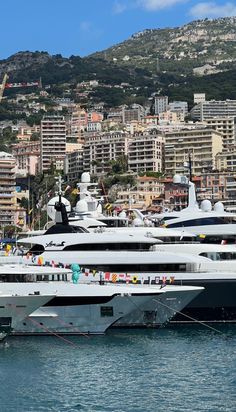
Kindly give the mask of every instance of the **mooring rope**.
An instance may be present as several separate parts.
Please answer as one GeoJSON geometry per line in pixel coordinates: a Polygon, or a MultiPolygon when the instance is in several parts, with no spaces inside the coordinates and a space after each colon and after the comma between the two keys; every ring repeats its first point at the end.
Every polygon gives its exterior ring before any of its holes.
{"type": "Polygon", "coordinates": [[[209,325],[202,321],[200,321],[186,314],[171,307],[166,304],[155,299],[153,299],[155,302],[165,307],[166,307],[176,313],[180,314],[185,317],[190,319],[191,320],[204,326],[205,327],[210,329],[218,333],[223,334],[221,331],[209,325]]]}
{"type": "MultiPolygon", "coordinates": [[[[65,322],[58,317],[56,318],[57,320],[60,324],[69,328],[71,328],[74,326],[72,325],[71,325],[66,322],[65,322]]],[[[77,326],[76,328],[79,334],[89,339],[91,337],[87,334],[89,333],[82,332],[77,326]]],[[[40,308],[41,311],[44,312],[43,309],[44,308],[40,308]]]]}
{"type": "MultiPolygon", "coordinates": [[[[50,330],[44,325],[42,325],[34,319],[33,319],[29,316],[26,318],[28,319],[33,323],[35,323],[38,327],[47,331],[49,335],[53,335],[67,343],[75,347],[79,346],[69,340],[61,336],[55,332],[50,330]]],[[[14,308],[12,304],[12,307],[15,309],[16,313],[20,313],[20,311],[18,307],[17,309],[15,305],[14,304],[14,308]]]]}

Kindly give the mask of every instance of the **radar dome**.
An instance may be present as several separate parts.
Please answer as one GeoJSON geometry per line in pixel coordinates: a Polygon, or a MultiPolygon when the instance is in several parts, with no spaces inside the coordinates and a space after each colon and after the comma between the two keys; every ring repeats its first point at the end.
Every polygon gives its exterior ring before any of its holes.
{"type": "Polygon", "coordinates": [[[118,216],[121,218],[125,218],[124,219],[126,218],[126,212],[125,211],[121,211],[118,216]]]}
{"type": "Polygon", "coordinates": [[[78,213],[87,213],[88,211],[88,205],[86,201],[87,200],[79,200],[76,204],[75,211],[78,213]]]}
{"type": "Polygon", "coordinates": [[[206,212],[210,212],[212,210],[212,206],[210,201],[208,200],[204,200],[201,202],[201,206],[200,206],[202,211],[206,212]]]}
{"type": "Polygon", "coordinates": [[[181,182],[181,176],[177,174],[175,175],[174,175],[173,179],[173,183],[176,184],[180,184],[181,182]]]}
{"type": "MultiPolygon", "coordinates": [[[[54,196],[56,197],[51,198],[48,203],[47,206],[47,213],[49,217],[53,220],[55,220],[55,202],[56,204],[59,200],[59,196],[54,196]]],[[[61,202],[65,205],[67,213],[71,211],[71,206],[70,201],[63,197],[61,197],[61,202]]]]}
{"type": "Polygon", "coordinates": [[[219,213],[224,212],[224,207],[223,203],[219,201],[220,202],[216,202],[214,206],[214,211],[218,212],[219,213]]]}
{"type": "Polygon", "coordinates": [[[81,178],[81,182],[84,183],[90,183],[90,173],[88,172],[84,172],[83,174],[82,172],[81,178]]]}

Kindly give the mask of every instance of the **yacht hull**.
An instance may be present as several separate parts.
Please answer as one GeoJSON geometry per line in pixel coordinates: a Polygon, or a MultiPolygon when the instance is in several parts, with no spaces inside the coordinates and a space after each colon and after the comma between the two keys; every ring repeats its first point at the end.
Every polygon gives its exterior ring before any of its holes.
{"type": "Polygon", "coordinates": [[[38,309],[25,319],[21,318],[21,322],[16,323],[13,334],[37,334],[46,335],[55,333],[66,334],[102,334],[115,322],[148,302],[151,298],[158,298],[161,292],[152,288],[143,288],[140,290],[128,285],[123,286],[95,285],[87,285],[75,284],[67,282],[53,282],[35,283],[20,283],[16,284],[6,283],[2,283],[1,287],[6,291],[14,288],[15,293],[20,293],[24,290],[25,293],[31,293],[36,289],[42,293],[54,294],[54,298],[44,306],[38,309]]]}
{"type": "Polygon", "coordinates": [[[234,279],[214,280],[210,279],[206,280],[198,279],[188,280],[184,279],[180,281],[176,280],[175,284],[198,286],[202,286],[205,288],[202,293],[194,298],[182,311],[174,316],[171,322],[176,323],[194,323],[198,321],[213,323],[236,323],[236,275],[234,279]]]}
{"type": "Polygon", "coordinates": [[[143,305],[138,309],[132,312],[127,316],[123,317],[114,324],[113,327],[153,327],[157,328],[165,324],[179,312],[191,301],[200,293],[202,293],[203,289],[195,289],[191,287],[174,286],[170,285],[167,285],[162,289],[166,291],[157,298],[153,298],[148,302],[143,305]]]}

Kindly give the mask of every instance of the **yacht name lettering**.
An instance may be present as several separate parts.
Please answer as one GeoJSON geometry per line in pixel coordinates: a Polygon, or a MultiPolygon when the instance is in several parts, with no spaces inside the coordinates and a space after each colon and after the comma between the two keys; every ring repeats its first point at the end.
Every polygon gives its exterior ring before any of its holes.
{"type": "Polygon", "coordinates": [[[55,243],[52,241],[51,241],[45,245],[47,246],[45,247],[53,247],[57,246],[55,247],[64,246],[65,242],[65,241],[60,242],[62,243],[55,243]]]}

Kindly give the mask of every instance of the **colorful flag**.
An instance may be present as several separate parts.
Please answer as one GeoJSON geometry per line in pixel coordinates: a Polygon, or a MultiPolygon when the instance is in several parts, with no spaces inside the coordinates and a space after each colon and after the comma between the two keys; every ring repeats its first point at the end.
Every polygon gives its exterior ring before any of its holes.
{"type": "Polygon", "coordinates": [[[112,279],[111,279],[113,283],[116,283],[117,279],[117,274],[113,273],[112,275],[112,279]]]}
{"type": "Polygon", "coordinates": [[[126,274],[126,283],[129,283],[131,279],[131,276],[126,274]]]}
{"type": "Polygon", "coordinates": [[[110,279],[110,272],[105,272],[104,280],[105,279],[107,281],[111,280],[110,279]]]}

